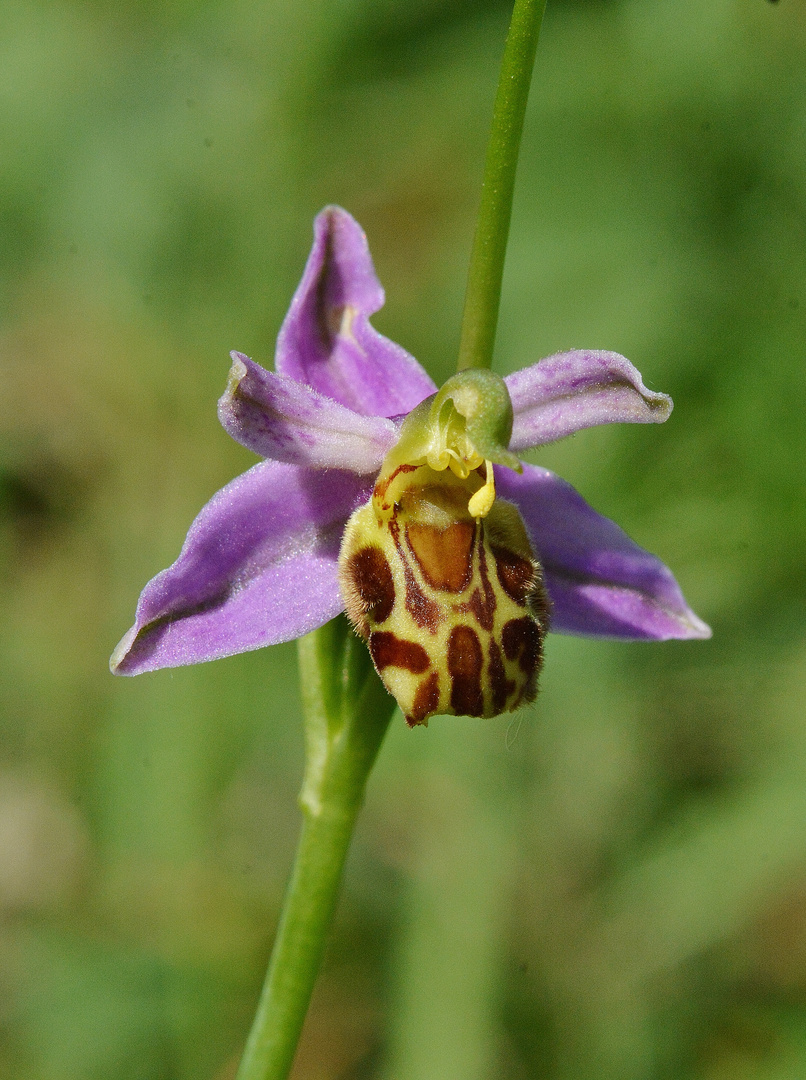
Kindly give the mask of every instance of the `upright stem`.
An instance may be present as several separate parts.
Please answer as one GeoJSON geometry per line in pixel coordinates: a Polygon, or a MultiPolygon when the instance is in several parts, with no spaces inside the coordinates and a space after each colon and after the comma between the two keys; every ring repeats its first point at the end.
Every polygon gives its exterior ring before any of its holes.
{"type": "Polygon", "coordinates": [[[510,224],[515,177],[524,119],[535,56],[546,0],[516,0],[501,67],[486,161],[481,200],[469,270],[457,370],[473,367],[491,368],[504,265],[510,224]]]}
{"type": "Polygon", "coordinates": [[[323,953],[327,932],[336,902],[341,875],[352,832],[355,813],[335,810],[318,815],[304,809],[304,820],[293,870],[267,976],[255,1020],[237,1076],[239,1080],[283,1080],[290,1070],[323,953]]]}
{"type": "Polygon", "coordinates": [[[258,1009],[236,1080],[284,1080],[290,1071],[327,938],[355,819],[363,801],[365,785],[395,706],[373,670],[365,644],[355,637],[343,616],[299,641],[300,669],[306,725],[306,772],[300,797],[303,825],[284,907],[258,1009]]]}

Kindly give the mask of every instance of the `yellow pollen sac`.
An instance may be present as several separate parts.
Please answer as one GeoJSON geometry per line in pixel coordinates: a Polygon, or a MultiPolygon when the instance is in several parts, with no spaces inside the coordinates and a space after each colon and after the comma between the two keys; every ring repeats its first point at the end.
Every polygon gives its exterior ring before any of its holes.
{"type": "Polygon", "coordinates": [[[541,572],[518,509],[496,497],[493,463],[520,468],[520,462],[506,449],[511,429],[511,406],[504,382],[489,372],[473,372],[456,375],[437,395],[418,406],[404,423],[399,440],[386,457],[370,500],[353,513],[346,527],[339,558],[339,579],[347,613],[357,633],[366,640],[379,676],[398,702],[409,726],[425,725],[433,714],[491,717],[516,708],[535,697],[549,610],[541,572]]]}
{"type": "Polygon", "coordinates": [[[485,484],[469,499],[468,510],[471,516],[475,518],[482,518],[487,516],[492,508],[496,497],[494,475],[492,462],[485,460],[485,465],[487,477],[485,484]]]}

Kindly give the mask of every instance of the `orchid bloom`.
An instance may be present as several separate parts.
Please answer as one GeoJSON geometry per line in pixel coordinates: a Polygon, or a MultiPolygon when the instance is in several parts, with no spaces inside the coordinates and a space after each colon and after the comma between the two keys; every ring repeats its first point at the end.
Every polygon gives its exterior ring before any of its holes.
{"type": "Polygon", "coordinates": [[[690,610],[669,568],[630,539],[614,522],[597,514],[571,486],[545,468],[520,463],[516,454],[588,427],[613,422],[656,423],[668,419],[671,398],[647,389],[633,364],[613,352],[578,350],[553,355],[502,380],[488,371],[462,371],[439,391],[415,358],[372,328],[369,319],[385,302],[364,233],[347,211],[329,206],[315,219],[313,248],[278,338],[274,373],[235,351],[227,388],[219,404],[219,419],[230,435],[264,459],[216,493],[192,524],[178,560],[144,587],[133,624],[112,655],[111,670],[125,675],[205,661],[301,637],[345,610],[368,645],[379,673],[413,725],[436,713],[495,715],[534,697],[545,631],[637,640],[706,638],[711,630],[690,610]]]}

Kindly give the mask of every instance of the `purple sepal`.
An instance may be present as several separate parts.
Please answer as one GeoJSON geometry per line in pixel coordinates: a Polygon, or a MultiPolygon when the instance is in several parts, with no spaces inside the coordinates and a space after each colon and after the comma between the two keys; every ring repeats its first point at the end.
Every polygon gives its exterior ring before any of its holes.
{"type": "Polygon", "coordinates": [[[372,481],[344,471],[313,470],[275,462],[261,462],[220,490],[202,510],[191,527],[177,562],[150,581],[140,596],[134,625],[114,651],[110,666],[115,673],[127,675],[210,660],[296,638],[325,623],[343,609],[337,578],[337,559],[345,518],[371,495],[372,481]]]}
{"type": "Polygon", "coordinates": [[[660,423],[667,419],[672,409],[672,401],[667,395],[648,390],[636,368],[624,357],[616,353],[598,350],[576,350],[552,355],[505,378],[515,412],[510,448],[515,452],[550,442],[585,428],[614,422],[643,423],[660,423]]]}
{"type": "Polygon", "coordinates": [[[275,365],[277,372],[310,386],[320,393],[363,415],[390,417],[406,414],[437,388],[422,367],[403,348],[376,332],[367,319],[384,305],[384,292],[376,276],[365,234],[356,221],[342,208],[329,206],[314,221],[314,243],[300,283],[278,337],[275,365]]]}
{"type": "Polygon", "coordinates": [[[241,353],[232,352],[233,363],[226,390],[219,402],[218,415],[225,430],[241,444],[263,457],[308,467],[350,470],[359,474],[377,473],[387,452],[398,438],[398,427],[388,419],[361,415],[289,378],[266,370],[241,353]]]}
{"type": "Polygon", "coordinates": [[[636,544],[613,521],[596,513],[572,486],[546,469],[525,465],[522,476],[505,468],[495,467],[497,494],[518,505],[544,571],[546,585],[552,604],[551,630],[565,633],[632,640],[661,640],[711,637],[711,630],[688,606],[672,573],[660,560],[636,544]]]}

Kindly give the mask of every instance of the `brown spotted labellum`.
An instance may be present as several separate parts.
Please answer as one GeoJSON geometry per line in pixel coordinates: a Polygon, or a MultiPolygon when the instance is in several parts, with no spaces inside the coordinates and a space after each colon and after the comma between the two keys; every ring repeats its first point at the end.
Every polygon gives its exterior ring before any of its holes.
{"type": "Polygon", "coordinates": [[[368,645],[378,673],[398,702],[409,725],[425,724],[434,713],[492,717],[534,699],[550,609],[540,571],[518,508],[496,497],[492,463],[523,469],[508,448],[512,425],[512,406],[504,381],[487,370],[462,371],[411,413],[403,425],[400,440],[387,455],[369,501],[351,516],[344,534],[339,564],[341,586],[349,619],[368,645]]]}

